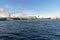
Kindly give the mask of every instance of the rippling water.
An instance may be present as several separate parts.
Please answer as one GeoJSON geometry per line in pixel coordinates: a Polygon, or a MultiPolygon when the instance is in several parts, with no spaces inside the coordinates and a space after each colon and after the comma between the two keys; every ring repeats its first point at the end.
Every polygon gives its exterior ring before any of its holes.
{"type": "Polygon", "coordinates": [[[60,40],[60,20],[16,20],[14,21],[0,21],[0,40],[60,40]]]}

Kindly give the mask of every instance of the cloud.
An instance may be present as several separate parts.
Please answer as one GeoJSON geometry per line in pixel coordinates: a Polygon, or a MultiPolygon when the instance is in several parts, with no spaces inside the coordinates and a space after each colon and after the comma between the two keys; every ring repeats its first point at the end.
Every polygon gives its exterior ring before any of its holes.
{"type": "Polygon", "coordinates": [[[2,10],[4,9],[0,8],[0,12],[4,11],[2,10]]]}
{"type": "Polygon", "coordinates": [[[5,5],[5,8],[9,8],[9,5],[5,5]]]}
{"type": "Polygon", "coordinates": [[[3,16],[8,16],[9,14],[9,12],[3,8],[0,8],[0,14],[5,15],[3,16]]]}
{"type": "Polygon", "coordinates": [[[9,5],[5,5],[4,8],[7,12],[9,9],[9,5]]]}

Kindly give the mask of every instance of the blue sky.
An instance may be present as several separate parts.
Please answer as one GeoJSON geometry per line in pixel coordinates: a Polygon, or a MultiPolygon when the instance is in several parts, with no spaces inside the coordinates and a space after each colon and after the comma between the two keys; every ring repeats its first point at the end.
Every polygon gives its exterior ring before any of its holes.
{"type": "Polygon", "coordinates": [[[29,15],[60,16],[60,0],[0,0],[0,8],[5,8],[5,7],[8,7],[10,12],[14,12],[15,11],[16,14],[21,14],[24,13],[24,14],[29,14],[29,15]],[[21,12],[23,12],[21,13],[21,12]],[[21,10],[22,9],[22,10],[21,10]],[[19,13],[20,12],[20,13],[19,13]]]}

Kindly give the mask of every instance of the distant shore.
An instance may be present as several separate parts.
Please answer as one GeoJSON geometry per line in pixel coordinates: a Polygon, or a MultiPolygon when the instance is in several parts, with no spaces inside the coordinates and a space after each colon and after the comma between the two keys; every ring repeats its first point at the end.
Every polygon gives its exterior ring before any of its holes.
{"type": "MultiPolygon", "coordinates": [[[[60,19],[53,19],[47,18],[35,19],[31,18],[33,19],[21,18],[11,18],[8,20],[60,20],[60,19]]],[[[7,21],[7,19],[5,18],[0,18],[0,21],[7,21]]]]}

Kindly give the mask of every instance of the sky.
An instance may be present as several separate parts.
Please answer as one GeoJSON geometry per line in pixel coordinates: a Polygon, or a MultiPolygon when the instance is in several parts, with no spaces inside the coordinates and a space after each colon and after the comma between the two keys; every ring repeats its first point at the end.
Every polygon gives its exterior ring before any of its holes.
{"type": "MultiPolygon", "coordinates": [[[[40,15],[47,16],[60,16],[60,0],[0,0],[0,10],[2,10],[7,9],[4,11],[9,10],[11,12],[15,13],[16,15],[21,14],[36,15],[40,15]]],[[[1,17],[1,13],[0,15],[1,17]]]]}

